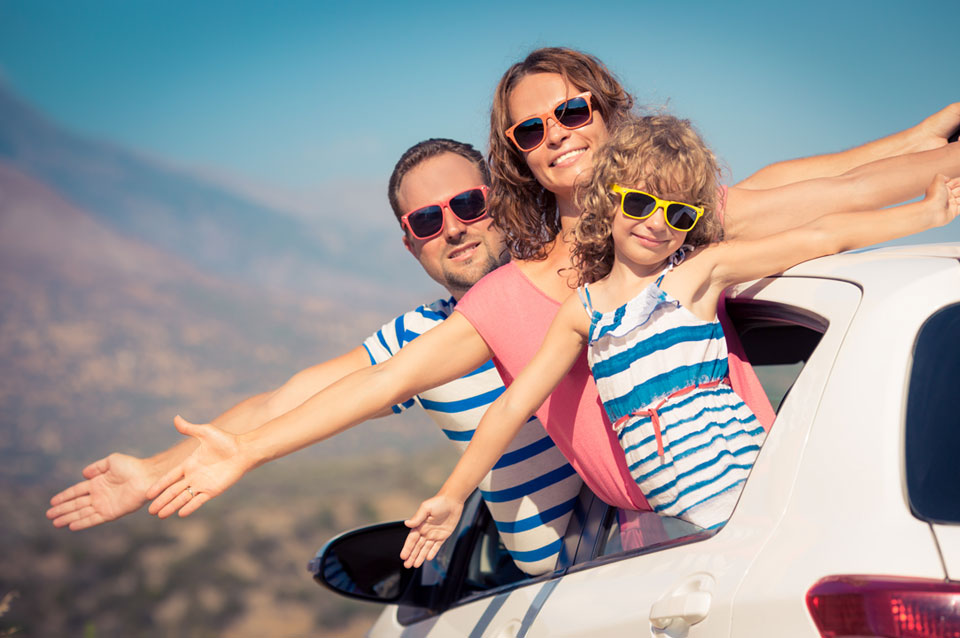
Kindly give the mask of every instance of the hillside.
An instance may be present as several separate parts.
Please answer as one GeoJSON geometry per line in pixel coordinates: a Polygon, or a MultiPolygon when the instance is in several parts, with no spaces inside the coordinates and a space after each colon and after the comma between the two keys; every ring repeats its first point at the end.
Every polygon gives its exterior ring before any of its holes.
{"type": "Polygon", "coordinates": [[[305,564],[328,538],[350,527],[403,516],[438,484],[453,458],[434,426],[416,415],[374,421],[261,470],[187,521],[159,521],[143,513],[79,534],[53,528],[43,515],[51,495],[79,479],[82,466],[112,451],[148,455],[178,440],[171,421],[177,412],[194,421],[208,420],[243,398],[278,385],[297,370],[347,351],[399,311],[431,296],[401,284],[416,281],[424,291],[432,286],[400,246],[392,225],[366,235],[349,226],[327,225],[323,239],[307,223],[118,148],[69,134],[35,114],[0,89],[0,389],[0,542],[5,549],[0,574],[0,635],[170,636],[360,635],[377,609],[346,602],[311,582],[305,564]]]}

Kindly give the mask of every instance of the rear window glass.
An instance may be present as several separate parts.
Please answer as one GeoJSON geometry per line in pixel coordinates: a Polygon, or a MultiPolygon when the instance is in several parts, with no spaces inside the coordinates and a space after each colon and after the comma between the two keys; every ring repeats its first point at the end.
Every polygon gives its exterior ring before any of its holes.
{"type": "Polygon", "coordinates": [[[960,303],[940,310],[929,319],[919,332],[914,351],[914,359],[910,379],[906,418],[905,448],[908,495],[913,512],[920,518],[931,521],[954,523],[960,522],[960,303]]]}

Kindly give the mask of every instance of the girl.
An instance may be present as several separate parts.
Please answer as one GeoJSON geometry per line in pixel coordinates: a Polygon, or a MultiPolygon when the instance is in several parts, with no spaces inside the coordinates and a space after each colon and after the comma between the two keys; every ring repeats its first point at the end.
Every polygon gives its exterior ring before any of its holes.
{"type": "Polygon", "coordinates": [[[603,147],[594,152],[594,167],[577,200],[583,213],[575,230],[574,258],[583,286],[563,303],[539,351],[485,415],[469,447],[438,495],[424,502],[407,524],[412,528],[401,555],[409,568],[433,557],[458,520],[462,504],[514,433],[554,390],[584,350],[620,446],[615,459],[598,459],[598,465],[626,463],[632,481],[655,512],[684,519],[702,527],[718,527],[727,520],[763,439],[765,430],[729,386],[723,332],[716,318],[717,302],[725,287],[779,272],[806,259],[885,241],[948,223],[960,212],[960,178],[934,177],[922,201],[887,210],[831,214],[806,225],[761,239],[709,243],[718,234],[716,160],[687,122],[666,115],[624,119],[603,147]]]}

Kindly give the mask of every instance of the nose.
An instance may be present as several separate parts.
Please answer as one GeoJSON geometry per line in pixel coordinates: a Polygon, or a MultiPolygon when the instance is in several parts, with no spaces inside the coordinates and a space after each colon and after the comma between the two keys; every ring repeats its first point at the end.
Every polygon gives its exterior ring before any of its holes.
{"type": "Polygon", "coordinates": [[[466,224],[459,219],[452,211],[449,207],[444,207],[443,212],[445,216],[444,221],[444,228],[443,233],[448,241],[455,241],[466,232],[466,224]]]}
{"type": "Polygon", "coordinates": [[[665,214],[663,207],[658,206],[651,216],[646,221],[648,227],[657,231],[661,231],[667,228],[665,214]]]}
{"type": "Polygon", "coordinates": [[[548,117],[545,123],[545,132],[546,142],[551,145],[556,146],[560,144],[569,134],[569,130],[559,125],[555,118],[551,117],[548,117]]]}

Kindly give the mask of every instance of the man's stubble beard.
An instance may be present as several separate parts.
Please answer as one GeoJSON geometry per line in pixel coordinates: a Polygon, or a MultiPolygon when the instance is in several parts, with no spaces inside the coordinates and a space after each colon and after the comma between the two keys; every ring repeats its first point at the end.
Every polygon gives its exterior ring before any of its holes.
{"type": "Polygon", "coordinates": [[[509,251],[504,248],[499,251],[488,249],[486,259],[479,263],[473,265],[467,271],[451,272],[444,271],[444,276],[447,283],[447,287],[451,292],[456,293],[458,297],[466,292],[484,276],[510,261],[509,251]]]}

